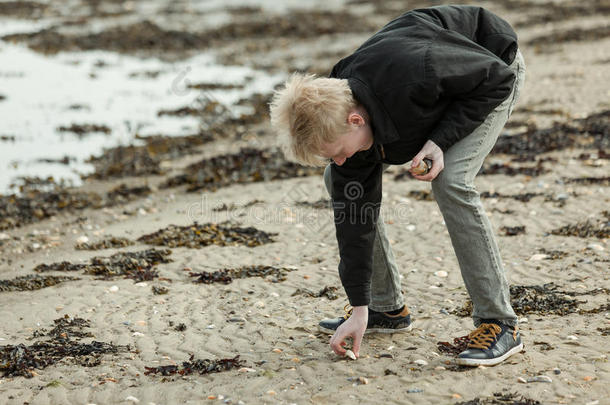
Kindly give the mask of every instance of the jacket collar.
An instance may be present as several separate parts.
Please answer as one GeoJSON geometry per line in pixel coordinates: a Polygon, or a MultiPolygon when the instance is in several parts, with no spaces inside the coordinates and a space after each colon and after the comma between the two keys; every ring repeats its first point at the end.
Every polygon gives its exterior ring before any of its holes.
{"type": "Polygon", "coordinates": [[[387,111],[375,95],[363,81],[353,77],[347,79],[355,99],[363,105],[367,111],[371,120],[371,126],[375,143],[382,144],[390,143],[399,140],[399,135],[393,122],[387,111]]]}

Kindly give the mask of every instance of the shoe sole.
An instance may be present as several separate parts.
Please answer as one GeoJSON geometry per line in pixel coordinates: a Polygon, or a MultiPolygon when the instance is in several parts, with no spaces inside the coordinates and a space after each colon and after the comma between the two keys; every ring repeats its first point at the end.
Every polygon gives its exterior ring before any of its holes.
{"type": "Polygon", "coordinates": [[[523,343],[519,344],[521,345],[516,346],[503,355],[499,357],[490,359],[479,359],[457,358],[455,362],[459,365],[468,366],[480,366],[478,365],[491,366],[496,365],[502,362],[514,354],[521,352],[523,349],[523,343]]]}
{"type": "MultiPolygon", "coordinates": [[[[404,328],[397,329],[381,328],[375,328],[367,329],[365,330],[365,334],[374,333],[382,333],[387,334],[398,333],[402,333],[410,331],[412,328],[413,324],[411,323],[408,327],[404,328]]],[[[329,329],[318,325],[318,329],[322,332],[323,332],[330,334],[334,334],[336,331],[336,329],[329,329]]]]}

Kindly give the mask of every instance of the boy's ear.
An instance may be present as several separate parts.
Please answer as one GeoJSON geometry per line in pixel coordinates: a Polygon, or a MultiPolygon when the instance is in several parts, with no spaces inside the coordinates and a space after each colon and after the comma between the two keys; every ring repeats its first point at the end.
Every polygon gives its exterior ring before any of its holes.
{"type": "Polygon", "coordinates": [[[362,126],[366,123],[365,122],[364,118],[357,112],[353,111],[348,114],[348,123],[354,125],[358,126],[362,126]]]}

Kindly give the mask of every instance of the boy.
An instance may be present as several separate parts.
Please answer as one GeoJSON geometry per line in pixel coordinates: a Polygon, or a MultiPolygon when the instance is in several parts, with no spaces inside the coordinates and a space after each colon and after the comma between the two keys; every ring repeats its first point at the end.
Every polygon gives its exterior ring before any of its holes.
{"type": "Polygon", "coordinates": [[[352,308],[345,316],[319,322],[322,329],[334,333],[329,343],[336,354],[345,354],[345,337],[353,337],[353,352],[358,356],[364,332],[396,332],[410,330],[411,319],[401,293],[399,273],[379,214],[382,172],[390,165],[412,161],[411,172],[425,158],[433,161],[428,173],[413,176],[418,180],[431,181],[434,195],[446,223],[466,287],[473,303],[473,319],[476,329],[470,333],[469,347],[457,357],[458,365],[496,365],[523,348],[517,326],[517,318],[510,304],[509,289],[496,241],[474,185],[474,179],[513,109],[523,82],[525,69],[515,33],[507,22],[483,8],[471,6],[440,6],[409,11],[388,23],[355,51],[334,66],[329,78],[295,74],[277,91],[271,104],[271,122],[281,137],[286,156],[304,165],[326,165],[324,180],[333,202],[337,239],[340,253],[339,274],[352,308]]]}

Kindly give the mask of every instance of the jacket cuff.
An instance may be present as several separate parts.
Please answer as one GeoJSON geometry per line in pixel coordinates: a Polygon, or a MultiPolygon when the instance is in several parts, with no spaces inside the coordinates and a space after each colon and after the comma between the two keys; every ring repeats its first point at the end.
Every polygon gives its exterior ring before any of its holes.
{"type": "Polygon", "coordinates": [[[344,288],[348,297],[349,302],[352,307],[361,306],[368,306],[370,302],[370,287],[366,286],[355,286],[345,287],[344,288]]]}

